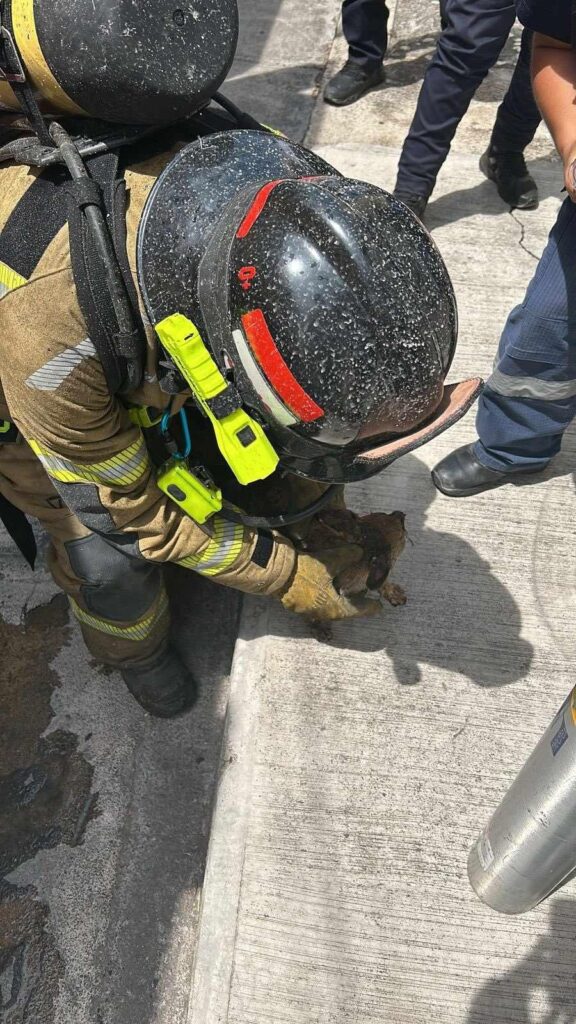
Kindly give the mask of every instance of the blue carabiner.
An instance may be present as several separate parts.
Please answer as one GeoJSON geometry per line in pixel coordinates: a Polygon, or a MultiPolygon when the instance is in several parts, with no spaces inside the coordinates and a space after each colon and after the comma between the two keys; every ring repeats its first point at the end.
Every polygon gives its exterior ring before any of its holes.
{"type": "MultiPolygon", "coordinates": [[[[176,460],[185,461],[191,453],[192,448],[192,444],[189,426],[185,410],[183,407],[179,412],[180,422],[185,445],[183,452],[175,452],[173,456],[176,460]]],[[[162,434],[169,434],[169,428],[170,420],[172,416],[171,403],[169,409],[163,414],[160,425],[162,434]]]]}
{"type": "Polygon", "coordinates": [[[183,407],[179,412],[182,431],[185,443],[185,448],[182,454],[179,453],[177,457],[185,461],[190,456],[192,448],[192,444],[189,426],[185,410],[183,407]]]}

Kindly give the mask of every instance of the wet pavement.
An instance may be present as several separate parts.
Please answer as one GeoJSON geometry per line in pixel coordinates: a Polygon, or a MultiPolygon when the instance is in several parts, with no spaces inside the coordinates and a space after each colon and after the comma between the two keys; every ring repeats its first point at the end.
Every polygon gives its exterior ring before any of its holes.
{"type": "Polygon", "coordinates": [[[2,666],[2,686],[0,692],[0,721],[3,725],[0,761],[0,1006],[7,1021],[50,1020],[64,967],[50,924],[49,906],[36,898],[35,886],[12,886],[6,879],[7,874],[42,850],[63,844],[78,846],[90,819],[96,812],[97,794],[92,791],[93,767],[78,749],[78,736],[63,729],[44,735],[53,716],[51,697],[60,680],[50,664],[68,637],[67,601],[59,594],[48,604],[26,612],[21,626],[0,622],[0,662],[2,666]]]}
{"type": "Polygon", "coordinates": [[[187,1019],[191,963],[208,838],[211,808],[238,611],[237,597],[178,570],[169,574],[175,641],[201,684],[201,697],[193,713],[173,722],[155,721],[139,709],[116,674],[94,664],[85,651],[64,597],[56,592],[42,564],[33,576],[4,536],[0,537],[2,560],[0,730],[0,1022],[6,1024],[172,1024],[187,1019]]]}

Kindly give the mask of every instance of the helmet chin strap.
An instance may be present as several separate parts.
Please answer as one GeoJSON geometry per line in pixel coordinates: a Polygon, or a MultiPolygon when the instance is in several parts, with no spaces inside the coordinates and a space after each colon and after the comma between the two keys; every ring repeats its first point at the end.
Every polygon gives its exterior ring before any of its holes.
{"type": "Polygon", "coordinates": [[[272,517],[260,516],[249,516],[224,506],[219,514],[228,520],[255,529],[281,529],[285,527],[305,520],[324,508],[339,489],[339,485],[330,485],[320,498],[303,509],[296,512],[283,514],[272,517]]]}

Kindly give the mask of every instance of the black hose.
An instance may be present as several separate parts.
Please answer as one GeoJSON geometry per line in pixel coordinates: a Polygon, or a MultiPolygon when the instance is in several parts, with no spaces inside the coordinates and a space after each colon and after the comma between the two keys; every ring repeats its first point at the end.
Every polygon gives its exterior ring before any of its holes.
{"type": "MultiPolygon", "coordinates": [[[[142,128],[138,131],[133,130],[131,126],[129,130],[120,130],[115,134],[111,134],[98,138],[82,138],[73,140],[77,152],[82,160],[88,157],[99,155],[131,145],[136,144],[161,130],[156,126],[149,128],[142,128]]],[[[45,153],[38,165],[42,166],[48,166],[60,160],[59,152],[45,153]]]]}
{"type": "MultiPolygon", "coordinates": [[[[140,382],[139,362],[140,353],[131,304],[120,268],[105,216],[98,201],[87,196],[81,204],[104,268],[110,299],[112,303],[118,328],[121,354],[126,358],[128,377],[127,386],[137,386],[140,382]]],[[[73,140],[61,125],[54,121],[50,125],[49,132],[74,182],[92,180],[73,140]]]]}
{"type": "Polygon", "coordinates": [[[242,127],[268,133],[273,134],[270,129],[242,110],[226,97],[217,91],[211,99],[234,117],[238,124],[242,127]]]}

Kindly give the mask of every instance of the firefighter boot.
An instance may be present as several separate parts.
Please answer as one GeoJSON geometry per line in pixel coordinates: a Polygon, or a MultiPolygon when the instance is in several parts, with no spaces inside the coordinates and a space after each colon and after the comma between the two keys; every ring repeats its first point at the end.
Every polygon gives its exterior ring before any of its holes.
{"type": "Polygon", "coordinates": [[[197,687],[194,680],[175,651],[165,642],[153,655],[142,661],[120,666],[120,671],[126,685],[133,696],[144,709],[156,717],[167,718],[173,717],[189,709],[195,702],[197,695],[197,687]]]}

